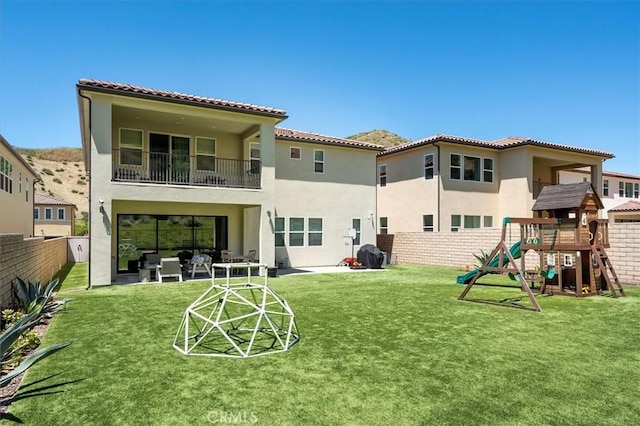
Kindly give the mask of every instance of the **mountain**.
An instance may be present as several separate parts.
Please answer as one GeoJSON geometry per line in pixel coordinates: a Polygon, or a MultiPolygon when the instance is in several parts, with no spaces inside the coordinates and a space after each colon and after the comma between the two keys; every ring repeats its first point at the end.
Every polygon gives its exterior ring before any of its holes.
{"type": "Polygon", "coordinates": [[[360,141],[365,142],[381,145],[386,147],[390,147],[407,143],[412,141],[402,137],[386,130],[371,130],[371,131],[359,133],[346,138],[360,141]]]}
{"type": "Polygon", "coordinates": [[[36,171],[42,179],[35,186],[35,192],[74,203],[78,207],[77,217],[82,217],[82,212],[88,212],[88,178],[82,158],[82,152],[80,148],[57,148],[37,149],[15,148],[36,171]]]}

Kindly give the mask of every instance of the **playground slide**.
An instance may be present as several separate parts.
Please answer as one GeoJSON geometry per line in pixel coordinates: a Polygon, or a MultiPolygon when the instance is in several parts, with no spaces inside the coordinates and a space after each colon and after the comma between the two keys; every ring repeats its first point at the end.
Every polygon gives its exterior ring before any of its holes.
{"type": "MultiPolygon", "coordinates": [[[[468,284],[478,271],[478,269],[475,269],[463,275],[457,277],[456,284],[468,284]]],[[[520,258],[521,254],[521,243],[522,242],[518,241],[513,244],[509,250],[514,259],[520,258]]],[[[493,268],[498,267],[499,263],[499,256],[496,255],[489,263],[488,266],[493,268]]],[[[508,261],[508,257],[505,254],[503,257],[503,264],[508,261]]],[[[482,272],[480,276],[485,276],[488,272],[484,271],[486,272],[482,272]]]]}

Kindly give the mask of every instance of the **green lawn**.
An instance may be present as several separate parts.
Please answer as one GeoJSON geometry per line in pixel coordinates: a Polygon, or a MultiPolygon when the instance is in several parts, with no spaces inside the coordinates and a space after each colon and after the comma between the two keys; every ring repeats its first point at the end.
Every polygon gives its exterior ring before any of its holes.
{"type": "MultiPolygon", "coordinates": [[[[230,359],[183,356],[171,346],[185,308],[210,285],[207,281],[107,287],[84,292],[86,267],[76,265],[68,271],[61,295],[75,299],[54,320],[45,339],[46,345],[73,338],[76,343],[31,368],[9,412],[27,424],[42,425],[132,424],[175,425],[221,424],[310,425],[360,424],[365,425],[441,424],[464,425],[640,425],[638,386],[640,378],[640,288],[627,288],[628,298],[593,297],[581,298],[538,296],[543,313],[458,301],[462,286],[453,284],[459,271],[450,268],[395,266],[379,272],[316,275],[280,276],[269,283],[293,308],[302,340],[289,352],[248,359],[230,359]]],[[[468,297],[497,300],[523,296],[520,290],[476,285],[468,297]]],[[[481,281],[498,282],[493,275],[481,281]]]]}

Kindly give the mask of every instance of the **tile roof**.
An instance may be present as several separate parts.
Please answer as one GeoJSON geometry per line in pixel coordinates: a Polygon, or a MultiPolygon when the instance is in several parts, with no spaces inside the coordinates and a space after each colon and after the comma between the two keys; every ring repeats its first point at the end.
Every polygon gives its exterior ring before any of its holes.
{"type": "Polygon", "coordinates": [[[34,196],[34,205],[60,205],[75,206],[75,204],[67,201],[58,199],[50,196],[36,193],[34,196]]]}
{"type": "Polygon", "coordinates": [[[483,147],[500,150],[523,146],[527,145],[545,147],[562,150],[589,154],[609,158],[614,158],[613,154],[608,152],[572,146],[539,141],[534,140],[526,137],[507,137],[493,141],[489,141],[450,135],[440,134],[436,134],[423,139],[388,148],[383,152],[379,154],[381,156],[439,142],[446,142],[472,146],[483,147]]]}
{"type": "Polygon", "coordinates": [[[329,136],[315,133],[307,132],[284,128],[276,127],[275,130],[275,135],[276,139],[283,139],[293,141],[307,142],[330,145],[348,146],[350,147],[368,149],[379,151],[383,151],[384,147],[380,145],[343,138],[329,136]]]}
{"type": "Polygon", "coordinates": [[[603,208],[602,202],[594,191],[590,182],[579,182],[581,183],[550,185],[543,187],[532,208],[533,211],[538,211],[562,209],[575,209],[582,205],[585,195],[589,194],[593,194],[599,204],[597,208],[603,208]]]}
{"type": "MultiPolygon", "coordinates": [[[[635,175],[618,172],[613,171],[609,171],[603,170],[602,174],[603,176],[616,177],[640,180],[640,175],[635,175]]],[[[566,171],[590,174],[590,169],[586,167],[580,167],[582,168],[577,168],[565,170],[566,171]]]]}
{"type": "Polygon", "coordinates": [[[221,109],[245,112],[282,118],[287,118],[285,110],[251,104],[229,101],[220,99],[154,89],[127,84],[89,79],[80,79],[77,85],[78,89],[84,89],[94,91],[118,94],[129,96],[195,105],[204,106],[221,109]]]}
{"type": "Polygon", "coordinates": [[[618,206],[612,208],[607,211],[611,212],[627,212],[640,211],[640,202],[638,201],[631,200],[618,206]]]}

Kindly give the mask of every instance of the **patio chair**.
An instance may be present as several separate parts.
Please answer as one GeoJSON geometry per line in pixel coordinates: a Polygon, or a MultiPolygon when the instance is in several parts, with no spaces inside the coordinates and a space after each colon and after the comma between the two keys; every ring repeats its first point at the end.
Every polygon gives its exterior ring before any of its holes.
{"type": "Polygon", "coordinates": [[[160,263],[156,268],[156,273],[158,281],[162,282],[164,278],[170,278],[168,277],[178,278],[181,283],[182,279],[182,268],[178,257],[171,258],[161,258],[160,263]]]}
{"type": "Polygon", "coordinates": [[[249,250],[249,251],[246,257],[245,258],[246,262],[254,263],[257,262],[257,258],[256,257],[257,251],[255,250],[249,250]]]}
{"type": "Polygon", "coordinates": [[[221,251],[222,263],[232,263],[233,261],[233,254],[231,250],[223,250],[221,251]]]}

